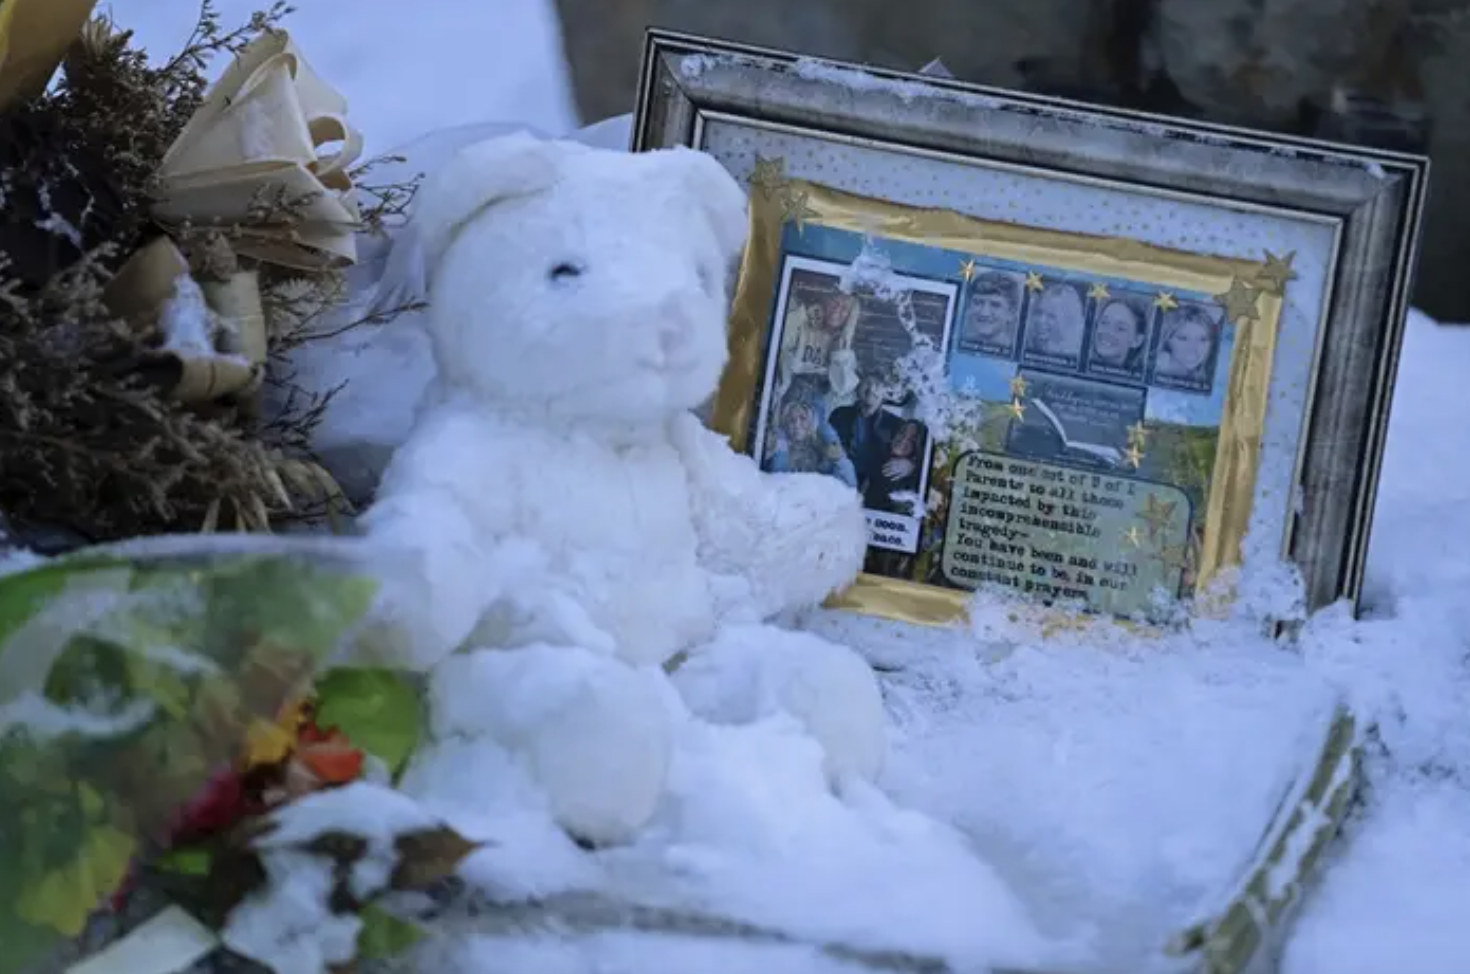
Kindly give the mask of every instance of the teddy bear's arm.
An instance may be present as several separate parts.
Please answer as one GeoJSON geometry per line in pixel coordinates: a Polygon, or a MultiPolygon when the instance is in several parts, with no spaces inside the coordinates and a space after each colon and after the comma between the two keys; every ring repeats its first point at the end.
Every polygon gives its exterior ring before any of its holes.
{"type": "Polygon", "coordinates": [[[764,618],[787,609],[812,606],[851,582],[860,571],[867,547],[867,525],[857,493],[834,477],[805,473],[763,473],[750,457],[733,452],[725,438],[711,431],[690,414],[677,421],[674,436],[687,472],[701,563],[714,574],[743,579],[754,612],[764,618]]]}
{"type": "Polygon", "coordinates": [[[499,444],[499,431],[487,429],[475,416],[444,409],[428,415],[393,457],[383,477],[376,500],[357,525],[374,547],[396,560],[389,600],[403,628],[411,629],[414,661],[430,665],[459,647],[473,631],[488,608],[502,596],[510,581],[536,556],[516,534],[514,485],[505,474],[517,468],[499,444]]]}

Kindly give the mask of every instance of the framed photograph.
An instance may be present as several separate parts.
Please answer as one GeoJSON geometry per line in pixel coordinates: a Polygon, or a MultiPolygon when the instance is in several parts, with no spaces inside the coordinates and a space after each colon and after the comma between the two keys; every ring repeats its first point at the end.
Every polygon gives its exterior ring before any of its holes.
{"type": "Polygon", "coordinates": [[[1310,608],[1359,595],[1394,372],[1406,315],[1428,169],[1425,158],[1154,117],[916,75],[874,70],[660,31],[647,34],[633,149],[690,145],[711,154],[749,187],[751,231],[732,306],[729,365],[706,420],[769,471],[816,471],[848,482],[863,497],[872,539],[864,575],[835,604],[909,622],[943,623],[961,616],[976,589],[999,586],[1034,601],[1147,623],[1220,608],[1252,581],[1275,579],[1284,559],[1301,571],[1310,608]]]}

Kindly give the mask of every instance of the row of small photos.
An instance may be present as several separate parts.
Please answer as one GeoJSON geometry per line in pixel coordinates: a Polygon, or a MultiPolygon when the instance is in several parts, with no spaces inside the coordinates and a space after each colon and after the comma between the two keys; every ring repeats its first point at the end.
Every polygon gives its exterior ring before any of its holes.
{"type": "Polygon", "coordinates": [[[966,300],[955,329],[956,351],[1129,383],[1207,394],[1212,390],[1221,329],[1221,312],[1215,304],[1175,298],[1170,292],[1116,288],[1028,272],[984,268],[974,272],[966,289],[966,300]]]}

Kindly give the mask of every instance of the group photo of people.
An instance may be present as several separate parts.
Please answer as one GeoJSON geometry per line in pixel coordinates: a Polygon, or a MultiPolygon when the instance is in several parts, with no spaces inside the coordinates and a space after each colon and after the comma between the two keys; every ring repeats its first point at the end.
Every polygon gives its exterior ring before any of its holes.
{"type": "Polygon", "coordinates": [[[922,422],[914,418],[915,398],[893,382],[894,365],[913,345],[911,329],[943,348],[954,301],[954,287],[914,278],[914,288],[896,297],[843,290],[840,266],[826,269],[827,262],[791,257],[777,315],[780,330],[772,336],[772,356],[758,429],[762,467],[769,472],[816,472],[835,477],[860,492],[868,511],[913,518],[927,482],[930,435],[922,422]]]}
{"type": "Polygon", "coordinates": [[[1183,299],[1157,303],[1158,289],[1142,285],[1102,286],[1081,278],[1046,272],[983,266],[966,283],[954,347],[956,353],[1014,361],[1023,366],[1203,394],[1212,392],[1221,342],[1222,314],[1215,304],[1183,299]]]}

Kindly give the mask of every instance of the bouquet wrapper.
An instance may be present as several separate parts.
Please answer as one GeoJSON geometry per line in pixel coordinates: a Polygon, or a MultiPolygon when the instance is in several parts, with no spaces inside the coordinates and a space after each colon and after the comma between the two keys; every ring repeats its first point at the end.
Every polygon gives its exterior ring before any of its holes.
{"type": "Polygon", "coordinates": [[[288,33],[273,29],[245,48],[222,76],[166,154],[158,173],[154,217],[164,224],[225,228],[237,253],[266,262],[306,270],[342,267],[356,260],[355,231],[360,221],[348,170],[362,152],[362,135],[346,121],[347,101],[314,72],[288,33]],[[335,151],[322,151],[335,143],[335,151]]]}
{"type": "Polygon", "coordinates": [[[57,67],[89,18],[97,0],[5,0],[0,6],[0,112],[9,107],[13,102],[38,96],[44,91],[57,67]]]}
{"type": "Polygon", "coordinates": [[[0,974],[21,972],[80,934],[89,918],[123,884],[135,860],[158,848],[219,772],[230,768],[262,726],[277,726],[370,615],[384,577],[341,539],[232,539],[191,536],[136,545],[89,550],[0,578],[0,863],[0,974]]]}
{"type": "MultiPolygon", "coordinates": [[[[207,281],[199,285],[205,306],[218,326],[207,347],[191,348],[166,347],[149,356],[142,367],[176,398],[192,406],[256,392],[263,380],[268,351],[267,323],[261,301],[258,274],[254,271],[239,271],[222,281],[207,281]]],[[[136,252],[120,269],[104,291],[103,299],[111,312],[135,329],[144,330],[158,324],[169,302],[177,298],[182,284],[191,279],[187,261],[169,238],[159,237],[136,252]]]]}

